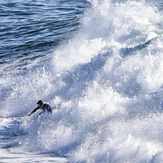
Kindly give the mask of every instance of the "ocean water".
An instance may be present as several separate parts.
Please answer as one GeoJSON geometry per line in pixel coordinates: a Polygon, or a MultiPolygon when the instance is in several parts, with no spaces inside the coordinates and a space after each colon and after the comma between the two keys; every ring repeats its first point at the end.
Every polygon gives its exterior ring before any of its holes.
{"type": "Polygon", "coordinates": [[[0,18],[1,22],[0,27],[0,162],[4,163],[17,162],[25,163],[30,162],[85,163],[163,163],[163,157],[163,47],[163,0],[115,0],[70,0],[1,0],[0,5],[0,18]],[[37,107],[37,101],[41,99],[52,106],[53,111],[52,115],[43,115],[38,118],[39,110],[29,117],[27,114],[37,107]]]}

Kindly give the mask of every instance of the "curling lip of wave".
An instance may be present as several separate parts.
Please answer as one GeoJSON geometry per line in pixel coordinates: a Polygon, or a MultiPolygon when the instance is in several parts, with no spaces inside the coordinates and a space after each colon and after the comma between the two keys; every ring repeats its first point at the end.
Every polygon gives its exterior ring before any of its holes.
{"type": "MultiPolygon", "coordinates": [[[[63,90],[58,90],[56,93],[56,95],[60,95],[63,97],[65,97],[65,92],[71,88],[74,82],[74,80],[77,80],[79,84],[78,86],[78,90],[74,95],[74,91],[72,96],[79,95],[80,90],[82,90],[86,87],[86,83],[93,80],[94,78],[94,74],[104,66],[108,58],[113,55],[113,52],[110,48],[110,50],[102,54],[103,53],[99,53],[98,56],[94,57],[91,61],[87,63],[82,65],[78,65],[78,66],[75,70],[75,71],[64,73],[62,76],[62,80],[67,84],[66,86],[61,88],[63,90]]],[[[122,58],[135,54],[135,52],[140,51],[145,48],[149,46],[152,42],[156,41],[160,36],[158,36],[151,39],[150,40],[133,47],[131,47],[121,48],[118,52],[122,58]]],[[[66,98],[70,99],[71,97],[66,95],[66,98]]],[[[70,95],[72,93],[68,94],[70,95]]]]}

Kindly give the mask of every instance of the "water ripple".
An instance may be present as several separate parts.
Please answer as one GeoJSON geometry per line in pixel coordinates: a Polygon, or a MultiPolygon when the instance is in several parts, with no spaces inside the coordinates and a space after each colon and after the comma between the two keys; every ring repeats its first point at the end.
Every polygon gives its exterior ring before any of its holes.
{"type": "Polygon", "coordinates": [[[14,56],[18,56],[21,54],[30,55],[36,52],[41,52],[53,48],[58,45],[60,41],[69,37],[72,33],[72,32],[77,30],[78,26],[78,21],[85,9],[89,6],[88,2],[82,0],[66,1],[68,0],[61,1],[43,0],[39,1],[29,0],[15,0],[11,2],[6,1],[2,0],[0,4],[0,22],[1,20],[0,29],[0,63],[2,64],[8,62],[8,60],[12,60],[14,56]]]}

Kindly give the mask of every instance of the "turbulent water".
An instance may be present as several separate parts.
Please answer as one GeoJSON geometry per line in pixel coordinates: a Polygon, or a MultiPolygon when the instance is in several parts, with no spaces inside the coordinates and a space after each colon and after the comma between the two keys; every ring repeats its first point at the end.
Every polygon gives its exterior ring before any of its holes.
{"type": "Polygon", "coordinates": [[[163,0],[154,1],[136,0],[118,0],[114,1],[104,0],[12,0],[1,0],[0,5],[0,18],[1,22],[0,29],[0,162],[69,162],[74,163],[78,162],[97,163],[159,163],[163,162],[163,52],[163,0]],[[53,111],[52,115],[43,115],[37,118],[39,111],[29,117],[27,114],[37,107],[37,101],[41,99],[52,106],[53,111]]]}

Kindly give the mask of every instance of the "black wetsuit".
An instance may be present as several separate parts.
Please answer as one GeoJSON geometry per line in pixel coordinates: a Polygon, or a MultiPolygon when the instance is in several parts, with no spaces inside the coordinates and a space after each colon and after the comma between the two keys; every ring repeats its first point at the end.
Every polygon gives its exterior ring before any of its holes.
{"type": "Polygon", "coordinates": [[[43,113],[47,112],[52,114],[52,110],[50,106],[51,105],[45,104],[44,103],[42,107],[39,107],[38,105],[38,107],[34,109],[31,113],[32,114],[38,110],[38,109],[42,109],[43,110],[39,115],[43,113]]]}

